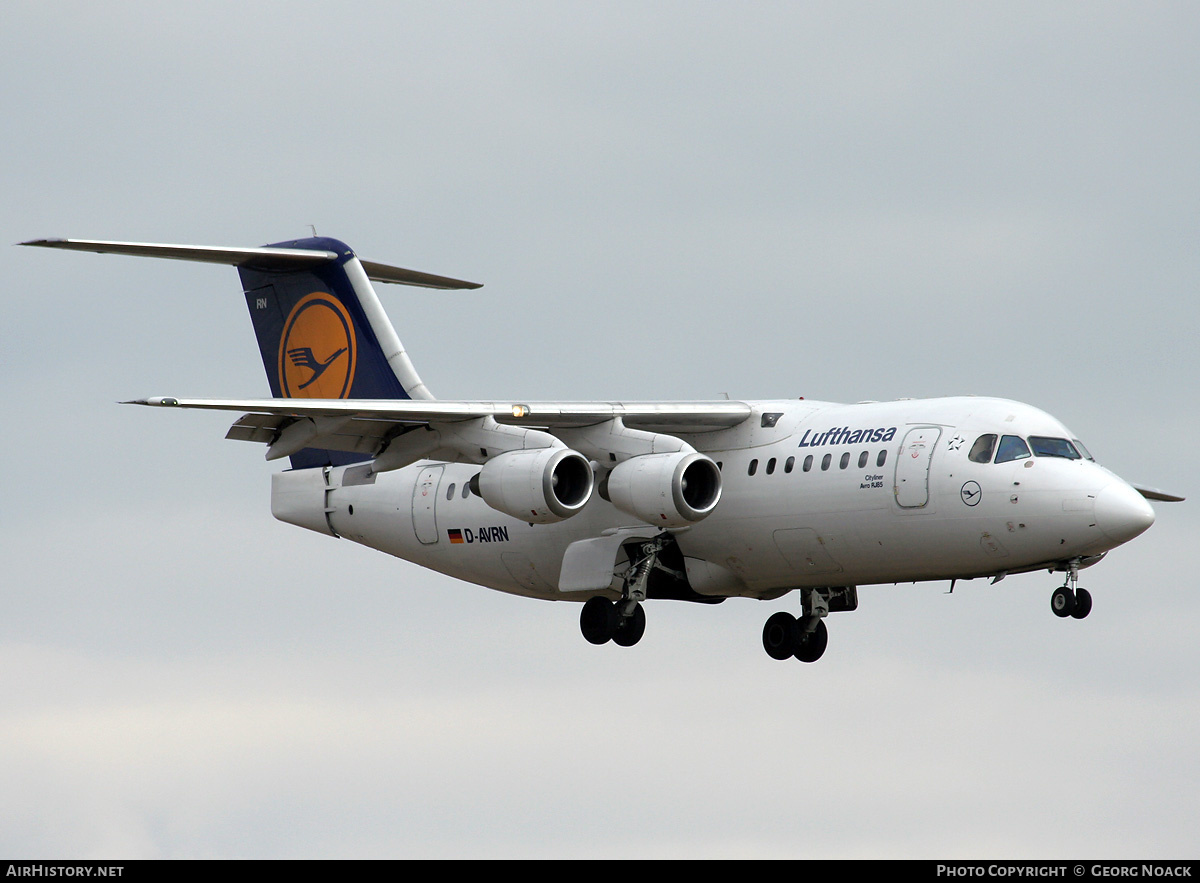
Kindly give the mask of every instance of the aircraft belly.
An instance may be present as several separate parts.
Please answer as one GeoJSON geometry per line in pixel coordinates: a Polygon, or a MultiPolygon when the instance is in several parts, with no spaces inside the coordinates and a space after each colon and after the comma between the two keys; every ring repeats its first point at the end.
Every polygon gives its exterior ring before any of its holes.
{"type": "MultiPolygon", "coordinates": [[[[1064,550],[1099,541],[1084,494],[1064,513],[1060,492],[1007,491],[1008,479],[997,485],[994,474],[980,473],[982,494],[975,502],[969,476],[933,473],[926,506],[899,508],[891,489],[849,474],[785,476],[773,483],[729,471],[721,504],[706,520],[674,533],[680,548],[704,586],[713,594],[760,596],[791,588],[885,583],[986,575],[1021,570],[1066,556],[1064,550]],[[718,569],[719,580],[697,563],[703,560],[718,569]]],[[[595,495],[577,516],[552,524],[532,525],[496,511],[463,487],[479,469],[474,465],[425,462],[362,479],[361,465],[332,470],[325,502],[328,524],[338,535],[460,579],[510,593],[546,599],[579,598],[558,589],[563,558],[572,543],[601,537],[615,529],[644,526],[595,495]]],[[[739,452],[714,452],[732,462],[739,452]]]]}
{"type": "Polygon", "coordinates": [[[1032,523],[1032,515],[1024,522],[991,514],[972,516],[929,513],[919,518],[897,516],[884,508],[856,512],[826,512],[807,515],[732,519],[713,518],[678,537],[684,553],[728,568],[743,581],[752,595],[769,589],[874,584],[989,575],[1029,568],[1062,556],[1059,536],[1048,542],[1041,527],[1032,523]]]}

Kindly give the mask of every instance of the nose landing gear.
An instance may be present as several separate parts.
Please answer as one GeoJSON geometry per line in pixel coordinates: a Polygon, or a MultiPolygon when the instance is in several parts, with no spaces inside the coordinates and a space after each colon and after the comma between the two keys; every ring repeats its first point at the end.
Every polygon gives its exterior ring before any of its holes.
{"type": "Polygon", "coordinates": [[[1053,592],[1051,599],[1051,607],[1054,614],[1062,618],[1071,617],[1077,619],[1085,619],[1092,610],[1092,597],[1086,589],[1076,587],[1078,576],[1078,568],[1079,562],[1076,558],[1070,562],[1068,574],[1065,584],[1053,592]]]}

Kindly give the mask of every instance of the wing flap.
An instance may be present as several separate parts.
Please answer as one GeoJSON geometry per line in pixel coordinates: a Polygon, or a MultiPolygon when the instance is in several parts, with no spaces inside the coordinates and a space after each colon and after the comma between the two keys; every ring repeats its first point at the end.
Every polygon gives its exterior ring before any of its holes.
{"type": "MultiPolygon", "coordinates": [[[[331,431],[317,431],[307,434],[303,447],[317,447],[322,449],[373,455],[401,431],[405,424],[395,421],[387,421],[352,418],[346,422],[339,421],[335,429],[331,431]]],[[[231,426],[226,435],[226,439],[255,442],[272,446],[279,441],[285,429],[297,422],[297,417],[275,414],[271,415],[250,413],[242,416],[231,426]]],[[[310,422],[308,418],[298,418],[310,422]]],[[[269,458],[277,459],[278,455],[269,458]]]]}
{"type": "Polygon", "coordinates": [[[271,444],[286,423],[291,418],[281,415],[247,414],[240,418],[231,426],[226,435],[226,439],[271,444]]]}

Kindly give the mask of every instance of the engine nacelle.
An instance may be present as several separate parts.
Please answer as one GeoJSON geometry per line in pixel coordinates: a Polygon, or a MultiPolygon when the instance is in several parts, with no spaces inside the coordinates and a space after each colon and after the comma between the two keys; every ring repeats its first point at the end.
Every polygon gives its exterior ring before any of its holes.
{"type": "Polygon", "coordinates": [[[648,523],[664,527],[680,527],[700,521],[713,511],[720,499],[722,486],[721,472],[714,461],[699,452],[682,452],[639,455],[624,461],[613,468],[606,481],[605,494],[615,507],[648,523]]]}
{"type": "Polygon", "coordinates": [[[506,452],[490,458],[471,482],[472,487],[492,508],[526,522],[543,524],[561,521],[578,513],[589,500],[593,489],[594,475],[589,461],[577,452],[564,448],[540,448],[506,452]]]}

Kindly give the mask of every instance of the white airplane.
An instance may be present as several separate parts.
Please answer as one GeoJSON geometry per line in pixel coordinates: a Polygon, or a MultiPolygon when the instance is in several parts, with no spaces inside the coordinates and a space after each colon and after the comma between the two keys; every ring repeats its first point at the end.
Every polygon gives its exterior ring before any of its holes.
{"type": "Polygon", "coordinates": [[[361,260],[341,241],[314,237],[252,249],[82,240],[36,240],[27,245],[236,265],[274,398],[238,400],[149,397],[134,404],[241,412],[226,438],[265,443],[267,460],[290,458],[291,468],[272,475],[272,513],[282,521],[365,545],[470,582],[526,597],[583,602],[580,623],[587,641],[632,646],[644,635],[646,598],[717,603],[734,596],[773,600],[797,591],[801,611],[771,614],[762,632],[770,657],[814,662],[826,650],[828,613],[857,609],[859,585],[990,578],[1043,569],[1066,574],[1050,598],[1055,615],[1083,619],[1092,607],[1091,595],[1077,585],[1078,571],[1148,529],[1156,516],[1146,500],[1179,501],[1178,496],[1129,484],[1096,463],[1081,442],[1055,418],[1029,405],[995,398],[964,397],[841,404],[806,400],[625,403],[438,401],[423,384],[380,304],[370,280],[438,288],[478,288],[475,284],[361,260]]]}

